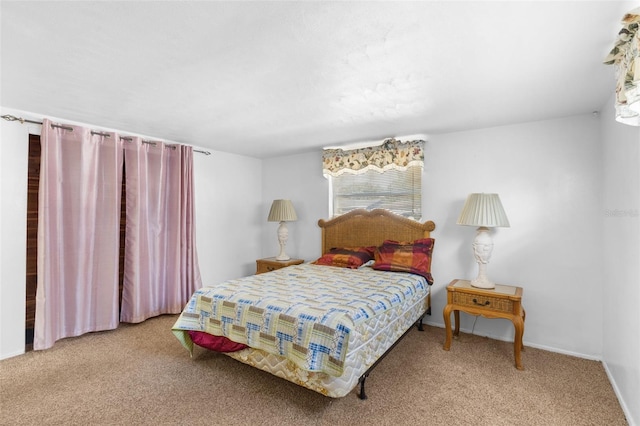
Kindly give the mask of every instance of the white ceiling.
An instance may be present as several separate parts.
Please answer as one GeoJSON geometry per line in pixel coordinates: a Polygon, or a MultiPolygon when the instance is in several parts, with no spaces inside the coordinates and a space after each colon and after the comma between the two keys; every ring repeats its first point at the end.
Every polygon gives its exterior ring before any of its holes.
{"type": "Polygon", "coordinates": [[[302,152],[327,146],[412,134],[433,134],[587,113],[600,109],[614,92],[614,69],[601,63],[615,40],[623,14],[639,4],[635,1],[524,1],[320,2],[131,1],[127,2],[1,2],[1,106],[197,146],[261,158],[302,152]]]}

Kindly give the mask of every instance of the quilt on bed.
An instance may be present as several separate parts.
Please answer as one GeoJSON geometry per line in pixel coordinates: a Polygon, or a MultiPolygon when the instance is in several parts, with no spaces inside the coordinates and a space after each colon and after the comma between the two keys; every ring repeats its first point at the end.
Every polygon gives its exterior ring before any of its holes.
{"type": "Polygon", "coordinates": [[[205,287],[195,292],[173,328],[173,332],[189,351],[193,352],[193,343],[188,334],[189,330],[206,332],[213,335],[226,337],[233,341],[285,357],[304,370],[338,376],[342,375],[351,335],[358,324],[384,313],[416,295],[427,293],[427,282],[423,277],[409,273],[378,271],[365,267],[356,270],[309,264],[303,264],[205,287]]]}

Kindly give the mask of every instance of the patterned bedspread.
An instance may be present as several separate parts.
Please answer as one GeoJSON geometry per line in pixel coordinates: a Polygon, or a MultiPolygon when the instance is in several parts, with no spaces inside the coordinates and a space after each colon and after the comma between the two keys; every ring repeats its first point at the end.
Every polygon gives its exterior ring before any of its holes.
{"type": "Polygon", "coordinates": [[[195,292],[173,327],[174,334],[189,351],[193,352],[193,343],[188,334],[189,330],[202,331],[285,357],[302,369],[338,376],[342,374],[350,339],[355,328],[359,323],[375,317],[400,304],[405,299],[417,294],[427,294],[427,282],[423,277],[407,273],[378,271],[365,267],[356,270],[309,264],[302,264],[201,288],[195,292]]]}

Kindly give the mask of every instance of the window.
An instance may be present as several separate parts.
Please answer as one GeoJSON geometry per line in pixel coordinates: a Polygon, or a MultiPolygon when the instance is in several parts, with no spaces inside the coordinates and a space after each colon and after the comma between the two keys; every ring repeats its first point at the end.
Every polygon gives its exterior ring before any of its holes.
{"type": "Polygon", "coordinates": [[[393,169],[382,172],[374,170],[369,170],[361,174],[353,174],[345,173],[336,177],[330,177],[332,212],[333,216],[340,215],[359,208],[370,210],[377,208],[383,208],[400,215],[418,220],[422,217],[421,208],[421,187],[422,167],[414,166],[404,170],[397,170],[393,169]]]}
{"type": "Polygon", "coordinates": [[[421,208],[422,179],[424,141],[401,142],[394,139],[387,139],[379,146],[351,150],[333,149],[325,149],[323,155],[323,172],[330,182],[330,208],[332,216],[337,216],[359,208],[370,210],[377,208],[383,208],[403,216],[418,220],[422,217],[421,208]]]}

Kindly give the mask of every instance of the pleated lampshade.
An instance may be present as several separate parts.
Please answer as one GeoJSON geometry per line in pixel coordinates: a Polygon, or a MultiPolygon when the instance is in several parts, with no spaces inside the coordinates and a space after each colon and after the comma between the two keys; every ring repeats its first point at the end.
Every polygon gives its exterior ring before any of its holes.
{"type": "Polygon", "coordinates": [[[457,225],[463,225],[483,227],[511,227],[502,205],[498,194],[476,193],[471,193],[467,198],[461,213],[457,221],[457,225]]]}
{"type": "Polygon", "coordinates": [[[295,210],[291,201],[289,200],[280,199],[273,201],[268,217],[268,221],[276,222],[297,221],[297,216],[295,210]]]}

